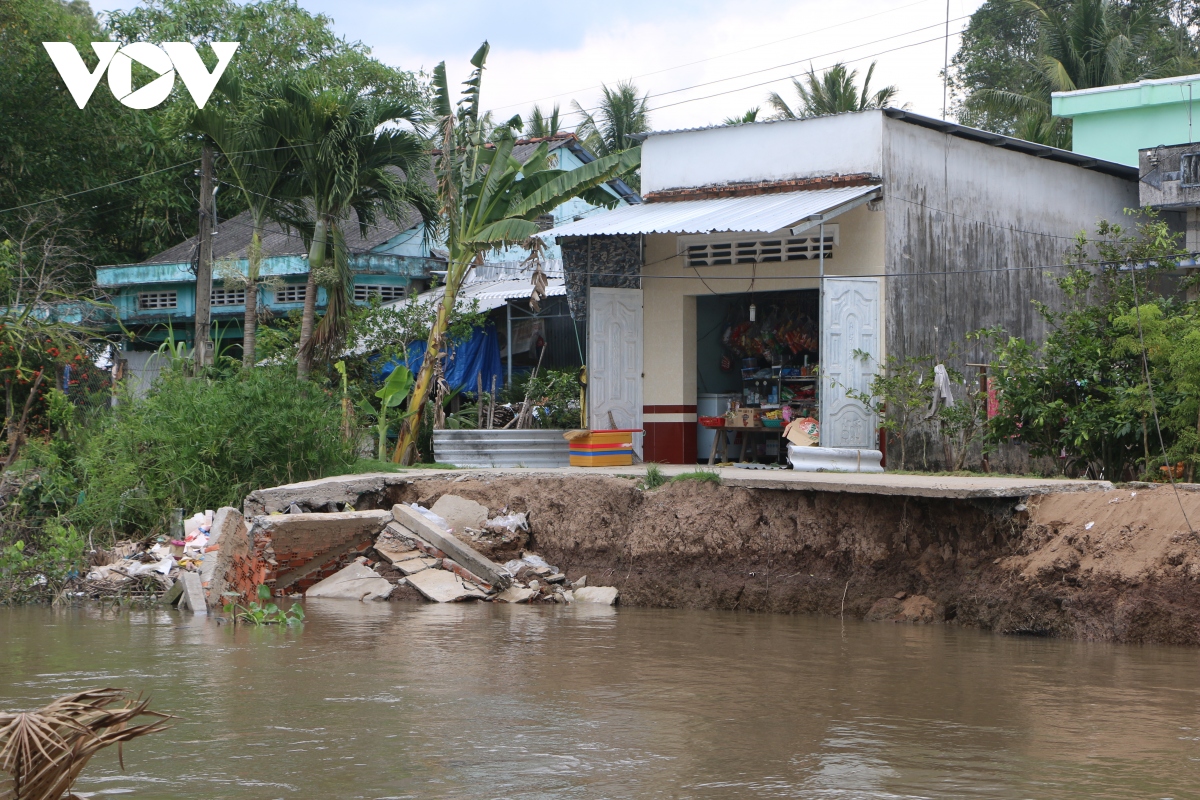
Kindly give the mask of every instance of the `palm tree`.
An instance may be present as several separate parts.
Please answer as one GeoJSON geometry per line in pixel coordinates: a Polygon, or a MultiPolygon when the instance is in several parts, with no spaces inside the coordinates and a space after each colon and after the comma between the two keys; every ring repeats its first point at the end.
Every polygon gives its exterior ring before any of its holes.
{"type": "Polygon", "coordinates": [[[512,156],[515,143],[511,126],[501,126],[491,143],[480,126],[479,99],[482,75],[490,46],[485,41],[470,61],[474,69],[456,109],[451,103],[444,61],[433,72],[434,103],[440,152],[436,165],[437,192],[448,255],[443,297],[432,323],[422,366],[418,373],[392,461],[410,463],[416,458],[415,442],[436,370],[446,348],[445,338],[458,293],[473,266],[481,262],[487,251],[528,242],[540,229],[537,219],[573,197],[581,197],[594,205],[613,207],[617,199],[602,188],[604,183],[637,167],[640,159],[640,147],[608,155],[569,171],[551,167],[552,159],[547,142],[540,143],[523,163],[512,156]]]}
{"type": "Polygon", "coordinates": [[[837,63],[823,73],[819,78],[811,67],[803,81],[793,77],[792,81],[800,100],[800,106],[794,110],[778,93],[772,92],[768,98],[769,105],[775,109],[777,119],[798,119],[883,108],[889,104],[898,92],[898,87],[892,85],[871,93],[870,84],[876,64],[872,62],[863,80],[861,91],[856,84],[858,70],[849,70],[845,64],[837,63]]]}
{"type": "Polygon", "coordinates": [[[247,250],[247,271],[240,281],[245,287],[245,307],[243,337],[243,369],[251,369],[256,362],[256,338],[258,295],[261,288],[262,234],[265,224],[280,207],[294,198],[286,195],[294,159],[292,151],[278,131],[264,124],[261,114],[239,115],[234,110],[242,99],[240,86],[235,79],[222,83],[223,92],[233,105],[210,104],[193,115],[192,126],[211,140],[225,158],[225,172],[242,197],[250,214],[253,228],[251,242],[247,250]]]}
{"type": "Polygon", "coordinates": [[[759,106],[748,110],[740,116],[732,116],[725,119],[722,124],[727,125],[738,125],[756,122],[759,111],[759,106]]]}
{"type": "MultiPolygon", "coordinates": [[[[572,101],[573,110],[580,115],[582,121],[576,126],[576,134],[585,147],[599,156],[608,156],[636,147],[638,143],[633,136],[650,131],[648,95],[639,96],[638,88],[630,81],[620,81],[613,90],[606,85],[602,86],[602,99],[594,114],[586,110],[576,101],[572,101]]],[[[641,185],[635,170],[620,176],[636,190],[641,185]]]]}
{"type": "Polygon", "coordinates": [[[992,113],[1006,114],[1015,119],[1014,133],[1021,138],[1053,146],[1069,148],[1071,140],[1069,123],[1051,116],[1051,93],[1124,83],[1151,77],[1170,71],[1172,64],[1148,65],[1138,58],[1143,42],[1152,32],[1153,18],[1149,12],[1134,13],[1127,23],[1122,17],[1122,10],[1114,0],[1077,0],[1066,7],[1030,0],[1013,0],[1013,4],[1030,15],[1038,28],[1038,50],[1036,59],[1025,66],[1030,90],[1023,92],[996,88],[980,89],[971,100],[992,113]]]}
{"type": "Polygon", "coordinates": [[[343,228],[353,213],[363,235],[380,216],[399,221],[409,209],[416,209],[427,226],[437,218],[432,195],[420,178],[427,172],[428,159],[417,110],[405,102],[337,89],[321,89],[293,85],[285,88],[279,101],[268,106],[263,113],[264,124],[284,137],[296,160],[288,191],[304,201],[293,203],[286,217],[310,240],[309,269],[301,328],[297,375],[306,379],[316,354],[326,358],[335,355],[345,337],[353,280],[343,228]],[[314,319],[318,284],[327,291],[327,310],[318,324],[314,319]],[[406,121],[413,128],[384,127],[406,121]]]}
{"type": "Polygon", "coordinates": [[[536,103],[532,108],[529,115],[525,120],[523,133],[530,138],[545,138],[554,136],[559,133],[560,119],[560,105],[556,102],[551,113],[547,118],[536,103]]]}

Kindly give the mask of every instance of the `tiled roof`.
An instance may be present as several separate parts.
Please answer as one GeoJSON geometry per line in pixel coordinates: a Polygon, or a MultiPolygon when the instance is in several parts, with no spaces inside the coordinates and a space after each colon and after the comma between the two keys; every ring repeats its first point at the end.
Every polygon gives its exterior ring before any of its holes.
{"type": "MultiPolygon", "coordinates": [[[[346,219],[342,229],[352,253],[367,253],[420,223],[420,215],[413,211],[398,223],[381,217],[367,228],[366,235],[362,236],[356,217],[352,216],[346,219]]],[[[249,211],[219,222],[213,240],[213,260],[229,258],[245,258],[252,236],[253,228],[249,211]]],[[[276,223],[269,223],[264,227],[263,242],[263,256],[306,255],[307,249],[301,234],[276,223]]],[[[198,238],[194,236],[148,259],[144,263],[185,263],[195,259],[198,238]]]]}

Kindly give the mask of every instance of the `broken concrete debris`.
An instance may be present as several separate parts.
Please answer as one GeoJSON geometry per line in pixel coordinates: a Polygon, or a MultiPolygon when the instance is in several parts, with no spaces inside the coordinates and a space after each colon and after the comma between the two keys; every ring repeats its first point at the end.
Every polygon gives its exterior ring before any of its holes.
{"type": "Polygon", "coordinates": [[[478,530],[482,529],[489,516],[488,508],[477,502],[451,494],[447,494],[438,499],[433,505],[429,511],[445,520],[447,528],[453,533],[462,533],[469,529],[478,530]]]}
{"type": "Polygon", "coordinates": [[[360,557],[351,564],[308,589],[304,595],[309,598],[324,598],[347,599],[362,601],[387,599],[394,589],[394,585],[365,563],[367,559],[360,557]]]}
{"type": "Polygon", "coordinates": [[[407,577],[407,581],[425,597],[432,601],[441,603],[454,602],[470,599],[485,599],[489,595],[483,588],[462,579],[458,574],[442,569],[428,569],[407,577]]]}
{"type": "Polygon", "coordinates": [[[94,553],[85,585],[97,597],[130,591],[204,614],[231,601],[245,605],[256,599],[258,587],[265,584],[273,594],[362,601],[421,597],[436,602],[487,600],[504,603],[616,603],[616,587],[588,587],[586,575],[571,583],[566,572],[522,547],[530,539],[527,515],[504,508],[491,517],[488,507],[469,499],[446,493],[430,507],[398,504],[387,510],[356,511],[346,502],[293,496],[276,509],[246,519],[236,508],[222,508],[175,523],[184,540],[162,539],[153,543],[129,543],[94,553]],[[522,555],[500,565],[472,546],[473,542],[492,552],[522,555]]]}
{"type": "Polygon", "coordinates": [[[618,590],[614,587],[585,587],[587,586],[573,590],[573,598],[575,602],[584,603],[593,603],[605,605],[616,605],[618,598],[618,590]]]}

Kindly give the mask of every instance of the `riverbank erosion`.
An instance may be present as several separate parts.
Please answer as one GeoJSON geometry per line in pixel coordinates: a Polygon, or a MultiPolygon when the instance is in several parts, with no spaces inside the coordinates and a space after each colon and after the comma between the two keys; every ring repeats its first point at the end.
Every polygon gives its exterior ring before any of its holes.
{"type": "Polygon", "coordinates": [[[844,615],[881,621],[960,624],[1001,632],[1127,642],[1200,644],[1200,539],[1188,529],[1200,520],[1200,493],[1154,485],[1121,490],[1104,483],[1041,482],[1055,486],[1033,488],[1017,483],[955,489],[953,479],[943,478],[937,492],[930,481],[891,482],[881,491],[864,491],[856,476],[821,476],[822,487],[806,483],[764,489],[770,478],[753,476],[718,483],[684,477],[647,491],[636,476],[511,470],[354,476],[258,491],[245,500],[246,516],[278,513],[296,505],[309,512],[351,506],[360,511],[414,502],[429,507],[447,493],[476,501],[494,513],[525,513],[530,531],[487,554],[497,562],[527,549],[558,565],[572,582],[586,575],[589,582],[617,586],[623,605],[844,615]],[[837,477],[856,489],[839,491],[837,477]]]}

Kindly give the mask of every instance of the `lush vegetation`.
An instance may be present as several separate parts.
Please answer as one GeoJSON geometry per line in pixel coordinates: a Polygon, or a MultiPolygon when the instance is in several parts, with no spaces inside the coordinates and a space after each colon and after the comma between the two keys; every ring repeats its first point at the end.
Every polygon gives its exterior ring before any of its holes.
{"type": "Polygon", "coordinates": [[[1158,0],[987,0],[972,16],[951,65],[950,83],[955,95],[955,116],[965,124],[1059,147],[1070,148],[1070,123],[1050,115],[1050,93],[1194,73],[1200,66],[1200,41],[1195,34],[1199,5],[1158,0]]]}

